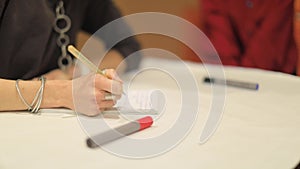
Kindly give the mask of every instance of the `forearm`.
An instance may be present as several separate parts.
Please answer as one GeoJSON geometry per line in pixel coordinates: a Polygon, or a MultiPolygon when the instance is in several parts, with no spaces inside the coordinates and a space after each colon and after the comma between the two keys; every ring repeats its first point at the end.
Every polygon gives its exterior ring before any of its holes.
{"type": "MultiPolygon", "coordinates": [[[[105,97],[107,93],[111,93],[115,95],[117,100],[122,94],[122,83],[116,74],[115,70],[107,70],[106,73],[107,78],[99,74],[95,74],[91,73],[78,78],[73,80],[49,80],[45,83],[42,102],[40,108],[58,108],[62,107],[71,109],[75,111],[75,103],[77,103],[76,111],[86,115],[91,116],[98,115],[101,111],[105,109],[110,108],[114,105],[116,100],[107,100],[105,97]]],[[[7,111],[13,111],[24,110],[29,109],[20,97],[16,88],[16,81],[0,79],[0,112],[7,111]]],[[[41,81],[32,80],[30,81],[19,81],[19,90],[27,104],[31,104],[35,97],[36,93],[41,86],[41,81]]]]}
{"type": "MultiPolygon", "coordinates": [[[[2,80],[1,78],[0,83],[0,87],[1,85],[0,92],[1,95],[0,100],[0,111],[22,110],[28,109],[27,108],[26,106],[19,97],[15,86],[15,81],[9,80],[2,80]]],[[[28,88],[27,86],[26,91],[27,94],[27,91],[32,91],[33,94],[33,92],[38,90],[38,83],[32,83],[32,85],[28,88]]],[[[34,100],[33,99],[33,97],[27,96],[26,95],[26,99],[34,100]]],[[[24,91],[23,87],[22,86],[21,90],[24,91]]]]}
{"type": "Polygon", "coordinates": [[[73,109],[72,90],[72,81],[70,80],[50,80],[46,82],[45,87],[43,102],[42,103],[41,108],[56,108],[63,107],[73,109]]]}
{"type": "MultiPolygon", "coordinates": [[[[45,108],[66,107],[71,108],[72,103],[64,98],[69,98],[72,94],[71,88],[66,86],[71,85],[71,81],[46,81],[43,98],[41,108],[45,108]]],[[[6,80],[0,79],[0,87],[1,85],[0,92],[0,111],[11,111],[26,110],[27,106],[24,104],[19,96],[15,86],[16,82],[12,80],[6,80]]],[[[40,87],[41,83],[40,81],[19,81],[20,92],[26,101],[31,104],[34,98],[36,93],[40,87]]]]}

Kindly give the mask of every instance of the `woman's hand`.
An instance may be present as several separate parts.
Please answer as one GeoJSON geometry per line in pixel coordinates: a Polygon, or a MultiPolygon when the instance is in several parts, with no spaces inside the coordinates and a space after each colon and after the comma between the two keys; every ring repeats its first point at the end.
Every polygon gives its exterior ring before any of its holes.
{"type": "Polygon", "coordinates": [[[105,71],[107,77],[99,74],[89,74],[73,80],[72,82],[73,104],[71,101],[68,106],[68,107],[78,112],[89,116],[93,116],[97,115],[103,111],[104,109],[113,107],[117,100],[121,97],[123,89],[121,80],[113,69],[108,69],[105,71]],[[115,100],[109,100],[105,99],[105,95],[110,95],[114,95],[115,100]]]}

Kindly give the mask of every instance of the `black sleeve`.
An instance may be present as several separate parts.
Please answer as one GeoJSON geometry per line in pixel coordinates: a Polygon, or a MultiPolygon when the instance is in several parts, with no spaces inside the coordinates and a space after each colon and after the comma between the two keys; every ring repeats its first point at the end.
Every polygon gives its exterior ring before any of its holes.
{"type": "Polygon", "coordinates": [[[115,4],[110,0],[90,0],[86,12],[85,17],[83,20],[83,24],[82,29],[89,33],[94,34],[103,40],[107,49],[114,49],[120,52],[124,58],[126,57],[127,69],[128,71],[134,69],[138,68],[141,58],[140,52],[135,53],[135,56],[127,57],[133,53],[140,50],[140,46],[134,37],[127,35],[133,35],[131,30],[124,20],[118,19],[121,15],[120,11],[116,8],[115,4]]]}

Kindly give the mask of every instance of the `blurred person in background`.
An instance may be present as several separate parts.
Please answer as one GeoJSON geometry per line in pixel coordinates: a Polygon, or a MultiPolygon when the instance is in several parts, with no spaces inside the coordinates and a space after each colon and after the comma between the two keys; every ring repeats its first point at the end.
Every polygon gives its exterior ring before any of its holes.
{"type": "Polygon", "coordinates": [[[300,75],[300,71],[297,67],[298,63],[299,48],[297,49],[297,41],[299,45],[300,35],[299,29],[300,15],[300,4],[299,0],[295,1],[291,0],[275,0],[271,1],[249,0],[236,1],[232,0],[201,0],[201,7],[203,22],[203,28],[204,32],[211,41],[218,53],[223,64],[228,65],[240,66],[257,68],[293,74],[296,74],[298,69],[298,75],[300,75]]]}

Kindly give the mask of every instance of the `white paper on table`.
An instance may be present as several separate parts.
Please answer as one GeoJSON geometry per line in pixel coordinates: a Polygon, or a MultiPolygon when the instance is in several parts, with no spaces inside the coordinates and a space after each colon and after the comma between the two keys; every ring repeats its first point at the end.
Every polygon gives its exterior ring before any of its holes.
{"type": "Polygon", "coordinates": [[[161,93],[154,90],[137,90],[133,91],[130,91],[127,95],[123,95],[120,100],[119,99],[113,109],[103,111],[104,114],[112,114],[116,113],[127,114],[132,114],[140,115],[144,114],[153,115],[157,115],[159,111],[161,111],[164,105],[164,104],[161,93]]]}

